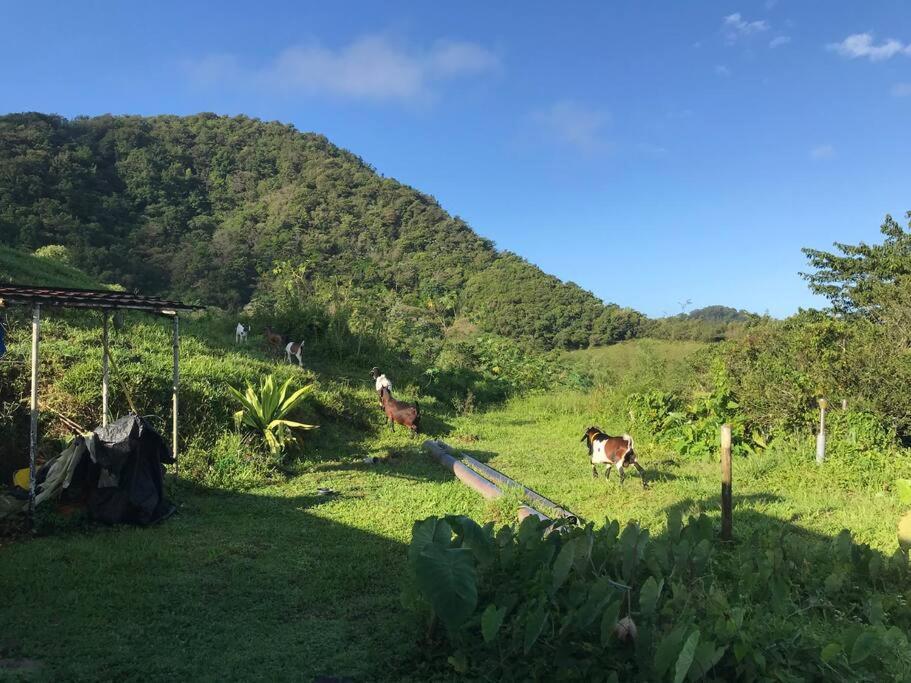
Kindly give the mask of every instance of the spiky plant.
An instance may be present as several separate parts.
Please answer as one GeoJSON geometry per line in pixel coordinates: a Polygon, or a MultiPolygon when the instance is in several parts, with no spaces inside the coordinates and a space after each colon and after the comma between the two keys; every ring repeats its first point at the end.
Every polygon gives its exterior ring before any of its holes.
{"type": "Polygon", "coordinates": [[[248,383],[244,394],[233,387],[228,388],[243,407],[235,413],[235,422],[238,427],[245,426],[262,435],[272,456],[279,456],[284,450],[292,429],[310,430],[319,427],[286,419],[286,415],[312,390],[312,385],[308,385],[295,391],[289,395],[290,377],[280,388],[276,386],[274,378],[271,374],[263,379],[257,389],[248,383]]]}

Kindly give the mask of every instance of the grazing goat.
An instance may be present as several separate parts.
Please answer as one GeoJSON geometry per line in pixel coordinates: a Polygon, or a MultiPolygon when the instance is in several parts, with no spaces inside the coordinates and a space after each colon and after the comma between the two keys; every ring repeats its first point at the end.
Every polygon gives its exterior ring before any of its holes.
{"type": "Polygon", "coordinates": [[[235,329],[235,344],[242,343],[246,342],[249,330],[241,323],[239,321],[235,329]]]}
{"type": "Polygon", "coordinates": [[[380,399],[385,413],[390,425],[392,431],[394,431],[394,424],[398,423],[411,430],[412,434],[417,434],[419,430],[420,412],[417,403],[413,405],[399,401],[393,398],[388,388],[383,387],[380,392],[380,399]]]}
{"type": "Polygon", "coordinates": [[[597,477],[596,465],[602,462],[605,466],[605,477],[610,478],[611,466],[616,467],[619,473],[621,485],[625,477],[624,467],[631,465],[638,470],[644,488],[648,488],[644,470],[637,461],[633,446],[633,439],[627,434],[620,436],[609,436],[597,427],[592,426],[588,428],[582,437],[581,442],[587,442],[592,468],[592,476],[597,477]]]}
{"type": "Polygon", "coordinates": [[[284,340],[282,336],[274,331],[269,326],[265,326],[265,335],[267,343],[272,350],[278,352],[284,340]]]}
{"type": "Polygon", "coordinates": [[[292,356],[297,358],[299,366],[302,367],[302,351],[304,344],[303,339],[300,343],[292,342],[294,341],[288,343],[285,348],[287,359],[289,363],[293,364],[292,356]]]}
{"type": "Polygon", "coordinates": [[[381,373],[378,367],[373,367],[371,371],[371,376],[375,381],[375,388],[380,399],[380,403],[382,406],[382,389],[388,389],[391,397],[392,384],[390,380],[385,376],[387,375],[381,373]]]}

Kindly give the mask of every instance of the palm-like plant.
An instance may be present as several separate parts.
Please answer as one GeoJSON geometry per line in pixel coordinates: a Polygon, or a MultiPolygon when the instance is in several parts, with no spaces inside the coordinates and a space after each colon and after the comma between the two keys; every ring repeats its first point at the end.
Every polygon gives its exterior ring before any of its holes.
{"type": "Polygon", "coordinates": [[[277,456],[284,450],[291,429],[311,430],[319,427],[286,419],[285,417],[312,389],[312,385],[308,385],[295,391],[288,396],[288,392],[292,379],[288,379],[280,388],[276,387],[273,375],[270,374],[263,379],[259,387],[255,389],[249,382],[244,393],[232,387],[228,387],[243,408],[235,413],[235,422],[239,428],[243,425],[261,433],[272,455],[277,456]]]}

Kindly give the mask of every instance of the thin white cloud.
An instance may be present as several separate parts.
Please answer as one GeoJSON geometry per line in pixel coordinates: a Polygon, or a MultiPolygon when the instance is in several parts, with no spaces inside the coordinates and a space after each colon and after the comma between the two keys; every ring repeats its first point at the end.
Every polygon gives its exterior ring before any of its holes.
{"type": "Polygon", "coordinates": [[[769,42],[769,48],[774,49],[783,45],[787,44],[791,42],[791,38],[788,36],[782,35],[774,38],[769,42]]]}
{"type": "Polygon", "coordinates": [[[878,45],[874,43],[874,37],[872,33],[860,33],[850,35],[841,42],[829,44],[827,48],[846,58],[852,59],[865,58],[873,62],[888,60],[897,55],[911,56],[911,46],[895,39],[887,39],[878,45]]]}
{"type": "Polygon", "coordinates": [[[896,97],[911,97],[911,82],[906,82],[902,83],[897,83],[892,86],[891,90],[891,94],[896,97]]]}
{"type": "Polygon", "coordinates": [[[532,119],[538,129],[557,142],[587,152],[605,151],[609,146],[604,137],[604,130],[610,120],[609,114],[601,110],[594,109],[570,100],[562,100],[545,109],[533,113],[532,119]]]}
{"type": "Polygon", "coordinates": [[[472,42],[440,41],[424,52],[407,51],[384,36],[363,36],[344,47],[333,50],[314,43],[286,48],[266,64],[257,67],[245,66],[233,55],[212,55],[186,63],[186,72],[193,82],[204,86],[250,87],[288,94],[329,94],[343,97],[379,100],[406,100],[424,97],[431,93],[433,84],[444,80],[499,71],[500,62],[496,55],[482,46],[472,42]]]}
{"type": "Polygon", "coordinates": [[[766,31],[770,28],[768,22],[761,20],[748,21],[738,12],[724,17],[722,24],[722,33],[725,39],[728,44],[734,44],[741,38],[766,31]]]}
{"type": "Polygon", "coordinates": [[[815,147],[810,150],[810,158],[814,160],[827,160],[835,157],[835,148],[829,144],[823,144],[815,147]]]}
{"type": "Polygon", "coordinates": [[[732,70],[728,67],[724,65],[715,65],[714,70],[715,74],[722,77],[728,77],[732,75],[732,70]]]}

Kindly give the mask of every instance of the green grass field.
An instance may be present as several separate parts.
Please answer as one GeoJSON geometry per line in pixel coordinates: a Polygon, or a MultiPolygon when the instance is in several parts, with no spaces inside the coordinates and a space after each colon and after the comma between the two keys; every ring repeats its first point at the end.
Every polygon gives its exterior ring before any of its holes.
{"type": "MultiPolygon", "coordinates": [[[[0,675],[29,680],[156,680],[195,679],[311,680],[320,675],[351,676],[358,680],[428,680],[424,671],[412,667],[421,660],[421,635],[415,621],[399,605],[412,522],[430,515],[466,514],[483,521],[509,522],[514,511],[487,503],[444,471],[402,430],[389,434],[360,365],[315,358],[307,372],[279,364],[255,345],[238,351],[230,343],[230,320],[202,320],[185,324],[185,423],[198,435],[190,436],[183,465],[195,478],[168,483],[179,514],[151,529],[107,528],[62,522],[44,512],[39,537],[0,544],[0,583],[5,589],[0,615],[0,675]],[[312,408],[322,428],[308,435],[303,460],[293,465],[288,478],[234,492],[216,488],[237,463],[227,457],[210,423],[230,421],[223,385],[270,371],[316,383],[319,405],[312,408]],[[317,487],[334,488],[337,496],[316,497],[317,487]],[[378,456],[379,464],[365,464],[365,456],[378,456]]],[[[637,451],[653,485],[644,491],[635,475],[625,481],[593,479],[580,435],[590,423],[618,433],[628,429],[609,401],[610,393],[644,386],[682,386],[699,345],[644,341],[570,354],[569,362],[590,364],[601,378],[590,392],[567,391],[522,397],[466,416],[423,395],[428,434],[480,459],[590,520],[638,520],[654,534],[662,534],[669,511],[718,517],[719,465],[714,461],[682,458],[635,433],[637,451]]],[[[902,511],[890,491],[832,484],[828,466],[818,468],[807,448],[796,452],[772,451],[734,462],[735,546],[728,551],[727,571],[735,572],[742,558],[775,546],[786,534],[808,547],[807,572],[817,572],[809,558],[823,557],[842,527],[886,556],[895,551],[895,524],[902,511]]],[[[56,357],[44,375],[50,400],[67,401],[85,421],[97,399],[97,359],[84,354],[97,332],[92,324],[49,323],[46,351],[56,357]]],[[[155,323],[137,323],[140,335],[115,339],[115,351],[127,374],[137,376],[133,392],[143,404],[167,403],[168,331],[155,323]]],[[[823,639],[844,625],[833,611],[804,614],[800,626],[823,639]]],[[[10,346],[13,359],[24,352],[24,337],[10,346]]]]}

